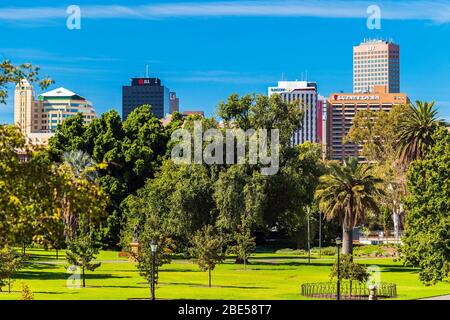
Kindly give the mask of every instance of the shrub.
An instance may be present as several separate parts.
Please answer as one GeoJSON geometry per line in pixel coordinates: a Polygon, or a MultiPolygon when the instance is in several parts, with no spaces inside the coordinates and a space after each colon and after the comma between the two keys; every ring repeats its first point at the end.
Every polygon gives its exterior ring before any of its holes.
{"type": "Polygon", "coordinates": [[[316,247],[312,249],[311,252],[318,255],[319,253],[324,256],[334,256],[337,252],[337,251],[336,247],[324,247],[319,250],[320,249],[316,247]]]}
{"type": "Polygon", "coordinates": [[[34,296],[31,290],[27,284],[26,283],[22,283],[21,293],[20,300],[34,300],[34,296]]]}
{"type": "Polygon", "coordinates": [[[275,253],[278,254],[284,254],[301,255],[306,255],[309,253],[305,250],[299,249],[298,250],[294,250],[289,248],[284,248],[286,249],[281,249],[276,251],[275,253]]]}
{"type": "MultiPolygon", "coordinates": [[[[369,279],[370,274],[369,274],[365,265],[361,265],[354,262],[351,255],[342,255],[340,263],[340,278],[352,281],[365,282],[369,279]]],[[[337,277],[337,260],[332,267],[330,275],[331,279],[337,277]]]]}

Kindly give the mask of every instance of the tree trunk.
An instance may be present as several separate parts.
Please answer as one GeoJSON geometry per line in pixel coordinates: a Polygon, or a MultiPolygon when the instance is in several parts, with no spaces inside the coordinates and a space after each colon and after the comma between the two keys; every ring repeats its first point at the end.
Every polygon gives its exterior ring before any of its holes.
{"type": "Polygon", "coordinates": [[[85,269],[86,268],[82,267],[82,277],[83,287],[85,287],[85,269]]]}
{"type": "Polygon", "coordinates": [[[352,280],[350,280],[350,298],[352,295],[352,280]]]}
{"type": "Polygon", "coordinates": [[[352,255],[353,251],[353,227],[343,227],[343,240],[342,245],[343,245],[342,249],[342,253],[345,254],[352,255]]]}
{"type": "Polygon", "coordinates": [[[11,293],[11,280],[9,276],[8,279],[8,293],[11,293]]]}
{"type": "Polygon", "coordinates": [[[211,269],[207,270],[209,271],[209,288],[211,288],[211,269]]]}

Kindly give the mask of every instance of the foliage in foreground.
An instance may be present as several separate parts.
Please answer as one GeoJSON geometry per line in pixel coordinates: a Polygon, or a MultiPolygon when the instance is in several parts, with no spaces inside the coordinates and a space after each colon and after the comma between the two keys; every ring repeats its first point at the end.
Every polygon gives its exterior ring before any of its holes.
{"type": "Polygon", "coordinates": [[[427,284],[433,284],[448,278],[450,271],[450,155],[450,135],[445,127],[441,127],[434,135],[433,140],[437,142],[426,158],[412,163],[408,172],[408,187],[410,195],[406,200],[406,204],[409,210],[406,220],[405,231],[403,237],[404,245],[401,249],[405,263],[420,267],[420,279],[427,284]]]}

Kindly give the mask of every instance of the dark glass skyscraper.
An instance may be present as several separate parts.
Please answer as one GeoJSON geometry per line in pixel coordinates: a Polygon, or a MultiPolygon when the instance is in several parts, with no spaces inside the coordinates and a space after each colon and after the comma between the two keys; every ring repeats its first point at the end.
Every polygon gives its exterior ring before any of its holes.
{"type": "Polygon", "coordinates": [[[122,91],[122,119],[125,120],[130,113],[135,109],[146,104],[151,105],[154,115],[161,119],[165,117],[165,115],[169,113],[170,104],[169,95],[170,90],[161,84],[161,80],[157,78],[133,78],[132,81],[131,86],[123,86],[122,91]]]}

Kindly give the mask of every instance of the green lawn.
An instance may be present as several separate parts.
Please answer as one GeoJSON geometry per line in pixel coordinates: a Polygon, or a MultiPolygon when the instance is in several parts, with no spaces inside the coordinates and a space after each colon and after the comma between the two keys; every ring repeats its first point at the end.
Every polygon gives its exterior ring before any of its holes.
{"type": "MultiPolygon", "coordinates": [[[[245,272],[243,266],[234,264],[231,259],[216,268],[213,272],[213,288],[207,288],[207,273],[199,271],[197,266],[190,261],[179,259],[173,260],[172,264],[164,266],[160,272],[160,283],[157,289],[157,297],[163,299],[298,299],[305,299],[299,295],[300,284],[308,282],[327,281],[332,259],[313,259],[310,265],[305,258],[290,254],[256,254],[245,272]]],[[[102,261],[102,266],[94,272],[88,272],[86,288],[74,289],[66,287],[66,281],[69,275],[66,271],[67,264],[64,258],[64,252],[60,252],[59,260],[56,260],[54,251],[49,252],[36,249],[27,251],[31,255],[29,264],[16,275],[13,285],[13,293],[0,293],[0,299],[18,299],[20,284],[25,281],[33,291],[35,299],[114,299],[149,298],[149,287],[136,271],[135,264],[123,258],[118,258],[118,252],[102,251],[97,258],[102,261]]],[[[358,262],[370,265],[378,265],[382,271],[382,281],[397,283],[398,299],[413,299],[450,294],[450,286],[448,282],[429,287],[423,286],[418,279],[417,270],[405,267],[389,258],[358,260],[358,262]]]]}

